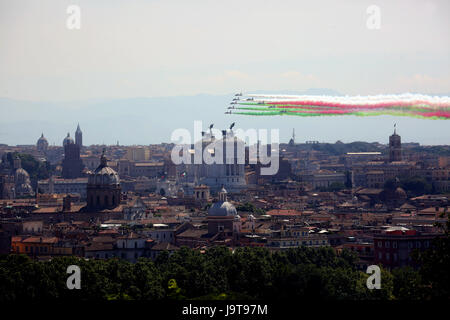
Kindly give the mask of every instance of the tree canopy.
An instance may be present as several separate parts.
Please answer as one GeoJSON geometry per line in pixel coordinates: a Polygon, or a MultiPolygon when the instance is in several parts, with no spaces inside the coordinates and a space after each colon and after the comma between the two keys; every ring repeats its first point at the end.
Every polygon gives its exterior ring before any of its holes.
{"type": "MultiPolygon", "coordinates": [[[[142,257],[134,264],[117,258],[105,260],[88,260],[76,257],[58,257],[46,262],[34,261],[24,255],[5,255],[0,258],[0,281],[2,288],[0,295],[0,301],[61,299],[98,300],[125,300],[192,299],[310,299],[352,300],[379,299],[385,300],[396,299],[418,299],[434,297],[429,291],[425,290],[434,279],[429,279],[422,273],[409,268],[396,270],[392,272],[382,269],[382,290],[369,290],[366,286],[366,281],[369,275],[356,268],[357,256],[353,252],[345,250],[340,253],[331,248],[312,248],[302,247],[282,251],[272,252],[265,248],[240,247],[232,251],[226,247],[214,247],[203,252],[183,247],[172,254],[163,251],[154,261],[142,257]],[[78,265],[81,270],[81,290],[70,290],[66,288],[66,281],[69,276],[66,272],[68,265],[78,265]]],[[[448,294],[448,288],[442,285],[438,289],[440,294],[448,294]]],[[[438,264],[433,264],[432,268],[443,268],[438,264]]]]}

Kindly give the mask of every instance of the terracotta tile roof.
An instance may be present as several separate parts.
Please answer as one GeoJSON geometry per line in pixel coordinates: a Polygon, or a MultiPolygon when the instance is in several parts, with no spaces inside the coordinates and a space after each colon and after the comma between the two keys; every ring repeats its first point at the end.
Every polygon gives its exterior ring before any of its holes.
{"type": "Polygon", "coordinates": [[[302,214],[300,211],[287,209],[273,209],[275,210],[271,210],[266,213],[267,215],[276,216],[301,216],[302,214]]]}
{"type": "Polygon", "coordinates": [[[152,247],[151,250],[158,251],[169,250],[169,251],[173,250],[177,250],[180,248],[168,242],[160,242],[152,247]]]}
{"type": "Polygon", "coordinates": [[[38,237],[32,236],[34,237],[29,237],[21,241],[24,243],[48,243],[46,244],[55,243],[59,242],[57,237],[38,237]]]}

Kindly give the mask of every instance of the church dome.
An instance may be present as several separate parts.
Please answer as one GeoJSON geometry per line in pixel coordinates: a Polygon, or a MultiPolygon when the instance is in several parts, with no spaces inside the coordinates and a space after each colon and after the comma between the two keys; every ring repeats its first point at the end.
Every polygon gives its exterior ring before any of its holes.
{"type": "Polygon", "coordinates": [[[49,145],[47,140],[44,136],[43,133],[42,133],[40,138],[38,139],[37,144],[37,148],[39,149],[43,149],[47,147],[49,146],[47,145],[49,145]]]}
{"type": "Polygon", "coordinates": [[[234,205],[226,201],[224,202],[217,202],[212,205],[208,211],[208,215],[211,216],[218,216],[216,217],[224,216],[222,217],[229,216],[233,216],[237,215],[237,211],[234,205]]]}
{"type": "Polygon", "coordinates": [[[69,132],[66,137],[63,141],[63,146],[66,146],[68,144],[73,144],[75,143],[73,139],[71,138],[69,132]]]}
{"type": "Polygon", "coordinates": [[[208,211],[208,215],[210,216],[223,217],[232,216],[236,216],[237,212],[236,208],[232,204],[227,201],[227,193],[226,189],[222,186],[222,187],[218,194],[219,200],[219,201],[214,203],[210,208],[208,211]]]}
{"type": "Polygon", "coordinates": [[[90,172],[88,175],[88,184],[103,185],[119,185],[120,181],[118,173],[107,165],[107,160],[103,153],[101,159],[101,163],[94,172],[90,172]]]}

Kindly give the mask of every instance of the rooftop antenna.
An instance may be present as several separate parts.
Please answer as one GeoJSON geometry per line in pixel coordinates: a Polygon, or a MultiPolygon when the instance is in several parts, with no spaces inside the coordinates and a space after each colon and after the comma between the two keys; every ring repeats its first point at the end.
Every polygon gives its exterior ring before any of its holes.
{"type": "Polygon", "coordinates": [[[292,138],[294,143],[295,143],[295,128],[293,128],[292,138]]]}
{"type": "Polygon", "coordinates": [[[396,134],[396,123],[394,123],[394,134],[396,134]]]}

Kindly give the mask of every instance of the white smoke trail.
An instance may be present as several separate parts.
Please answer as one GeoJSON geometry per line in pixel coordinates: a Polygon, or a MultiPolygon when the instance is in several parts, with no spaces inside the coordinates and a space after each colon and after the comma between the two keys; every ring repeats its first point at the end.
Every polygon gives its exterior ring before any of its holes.
{"type": "MultiPolygon", "coordinates": [[[[269,94],[248,94],[247,96],[254,99],[250,101],[260,102],[264,101],[270,103],[270,102],[307,101],[331,103],[352,104],[365,104],[396,103],[426,104],[431,106],[450,107],[450,96],[432,96],[420,94],[404,93],[406,94],[377,95],[359,96],[329,96],[307,95],[291,95],[269,94]]],[[[245,98],[240,101],[245,102],[245,98]]]]}

